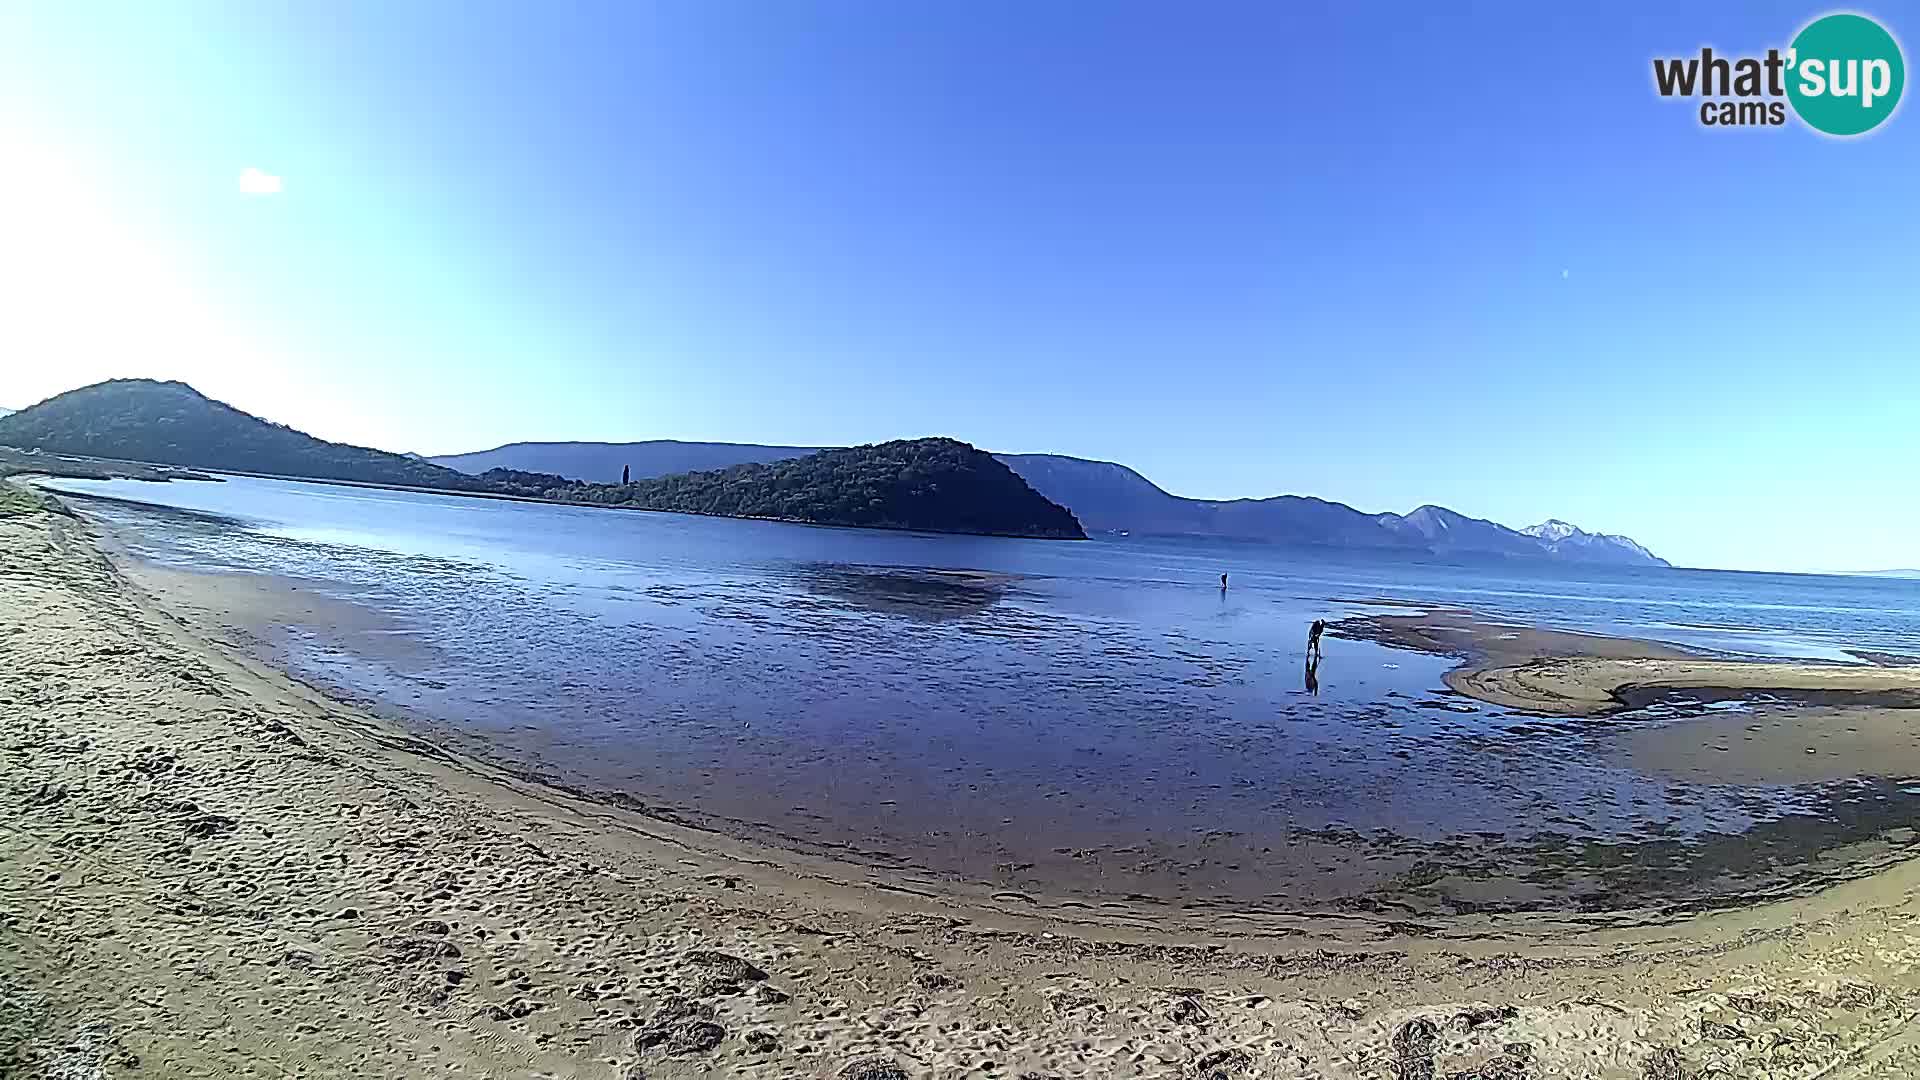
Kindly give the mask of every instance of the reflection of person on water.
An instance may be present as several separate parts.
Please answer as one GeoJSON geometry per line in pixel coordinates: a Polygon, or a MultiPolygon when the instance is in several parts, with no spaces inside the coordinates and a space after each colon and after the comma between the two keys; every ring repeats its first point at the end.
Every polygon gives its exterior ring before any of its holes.
{"type": "Polygon", "coordinates": [[[1321,652],[1321,638],[1325,628],[1324,620],[1316,619],[1311,625],[1309,633],[1307,653],[1311,657],[1317,657],[1321,652]]]}
{"type": "Polygon", "coordinates": [[[1310,653],[1306,660],[1305,669],[1305,688],[1312,695],[1317,696],[1319,692],[1319,681],[1317,673],[1317,668],[1320,661],[1319,656],[1315,653],[1310,653]]]}

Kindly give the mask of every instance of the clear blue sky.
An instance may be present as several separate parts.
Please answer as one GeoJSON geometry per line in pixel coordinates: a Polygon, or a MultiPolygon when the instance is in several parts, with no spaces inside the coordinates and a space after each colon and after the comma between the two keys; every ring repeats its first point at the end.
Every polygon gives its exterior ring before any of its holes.
{"type": "MultiPolygon", "coordinates": [[[[1381,5],[970,0],[932,3],[675,0],[659,3],[10,4],[0,8],[0,353],[0,404],[15,406],[110,375],[168,377],[317,435],[399,450],[451,453],[522,439],[706,439],[826,445],[946,433],[994,450],[1058,452],[1126,462],[1177,494],[1219,497],[1309,492],[1380,511],[1432,502],[1521,526],[1551,515],[1636,537],[1677,562],[1744,568],[1869,568],[1920,565],[1920,118],[1910,104],[1869,138],[1830,142],[1803,128],[1704,131],[1690,106],[1652,93],[1651,57],[1784,46],[1820,6],[1381,5]],[[242,192],[244,169],[280,178],[279,192],[242,192]]],[[[1920,39],[1920,9],[1867,7],[1909,42],[1920,39]]]]}

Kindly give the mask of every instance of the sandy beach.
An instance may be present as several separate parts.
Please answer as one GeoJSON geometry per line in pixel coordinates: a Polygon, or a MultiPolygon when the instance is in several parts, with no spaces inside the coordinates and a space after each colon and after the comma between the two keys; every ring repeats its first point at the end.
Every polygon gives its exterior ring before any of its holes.
{"type": "Polygon", "coordinates": [[[1465,663],[1445,677],[1449,688],[1482,701],[1535,713],[1592,718],[1673,698],[1707,701],[1765,694],[1770,702],[1806,706],[1901,709],[1920,709],[1920,672],[1907,657],[1860,656],[1864,663],[1849,665],[1719,659],[1657,643],[1492,622],[1463,611],[1436,610],[1410,614],[1373,615],[1347,620],[1336,629],[1345,635],[1462,658],[1465,663]]]}
{"type": "MultiPolygon", "coordinates": [[[[0,1076],[847,1077],[1179,1077],[1474,1078],[1893,1077],[1920,1074],[1920,865],[1888,855],[1884,871],[1797,899],[1635,924],[1574,912],[1434,918],[1257,916],[1147,904],[1072,905],[794,855],[543,787],[430,742],[264,667],[148,594],[110,561],[87,525],[33,499],[0,502],[0,759],[6,771],[0,843],[0,1076]]],[[[1613,750],[1682,769],[1713,745],[1740,743],[1742,769],[1839,771],[1866,757],[1899,776],[1914,746],[1902,714],[1916,671],[1716,662],[1607,639],[1451,629],[1430,618],[1375,632],[1478,659],[1451,682],[1459,692],[1569,717],[1632,706],[1631,685],[1664,694],[1733,686],[1795,696],[1806,715],[1758,733],[1678,723],[1613,750]],[[1805,751],[1823,708],[1860,721],[1826,753],[1805,751]]]]}

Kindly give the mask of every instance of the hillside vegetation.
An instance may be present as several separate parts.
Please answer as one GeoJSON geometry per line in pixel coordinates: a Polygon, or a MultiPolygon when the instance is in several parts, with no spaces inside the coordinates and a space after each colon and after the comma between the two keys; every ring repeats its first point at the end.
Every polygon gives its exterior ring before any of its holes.
{"type": "Polygon", "coordinates": [[[776,462],[745,464],[722,470],[650,478],[623,485],[573,485],[554,492],[565,500],[697,513],[873,527],[1060,538],[1083,538],[1079,523],[1069,511],[1039,495],[1006,465],[966,443],[946,438],[925,438],[830,450],[776,462]]]}
{"type": "Polygon", "coordinates": [[[183,383],[119,379],[72,391],[0,419],[0,445],[47,455],[69,455],[291,477],[543,499],[573,503],[848,526],[1056,538],[1084,538],[1072,513],[1041,496],[994,457],[954,439],[928,438],[825,451],[789,460],[649,478],[629,484],[586,484],[549,473],[498,467],[473,476],[411,456],[328,442],[207,398],[183,383]]]}
{"type": "MultiPolygon", "coordinates": [[[[1423,506],[1408,514],[1368,514],[1340,502],[1294,495],[1228,500],[1205,500],[1172,495],[1127,466],[1057,454],[994,454],[1041,496],[1068,509],[1084,529],[1092,532],[1226,538],[1302,546],[1401,551],[1411,555],[1450,558],[1550,559],[1569,562],[1664,566],[1668,564],[1626,536],[1585,532],[1558,520],[1519,530],[1436,506],[1423,506]]],[[[435,457],[432,461],[479,476],[555,473],[577,482],[611,483],[627,473],[636,480],[699,469],[712,470],[750,462],[769,464],[818,452],[807,448],[756,444],[692,443],[658,440],[632,443],[512,443],[481,452],[435,457]]]]}
{"type": "Polygon", "coordinates": [[[0,445],[51,453],[110,458],[217,470],[461,491],[485,489],[483,484],[464,474],[399,454],[325,441],[282,425],[274,424],[207,397],[183,383],[146,380],[114,380],[70,391],[0,419],[0,445]]]}

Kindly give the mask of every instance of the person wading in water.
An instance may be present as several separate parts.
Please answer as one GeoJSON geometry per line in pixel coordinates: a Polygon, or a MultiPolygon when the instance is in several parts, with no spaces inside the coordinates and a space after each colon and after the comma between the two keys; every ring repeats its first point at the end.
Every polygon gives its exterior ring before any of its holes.
{"type": "Polygon", "coordinates": [[[1324,620],[1316,619],[1310,626],[1307,651],[1309,656],[1318,656],[1321,652],[1321,638],[1325,628],[1324,620]]]}

